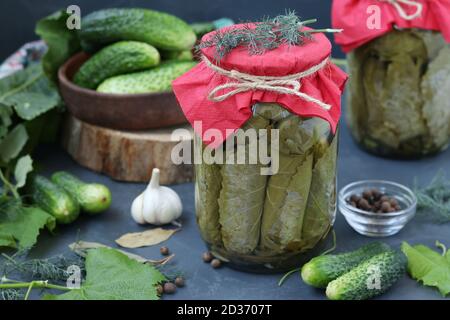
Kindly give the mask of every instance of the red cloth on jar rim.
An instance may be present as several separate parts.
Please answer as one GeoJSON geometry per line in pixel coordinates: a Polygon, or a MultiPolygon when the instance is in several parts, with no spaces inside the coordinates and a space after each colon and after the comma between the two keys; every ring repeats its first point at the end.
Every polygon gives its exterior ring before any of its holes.
{"type": "MultiPolygon", "coordinates": [[[[203,132],[208,129],[218,129],[222,134],[223,140],[203,141],[213,147],[217,147],[223,143],[230,134],[229,129],[233,132],[241,127],[252,115],[251,107],[258,102],[269,102],[278,103],[291,112],[300,116],[309,117],[319,117],[329,122],[333,132],[335,132],[341,113],[341,94],[348,76],[340,69],[329,61],[321,70],[306,78],[301,79],[301,86],[300,91],[325,103],[331,105],[331,110],[326,110],[316,104],[305,101],[295,95],[285,94],[269,91],[251,90],[234,95],[221,102],[213,102],[208,99],[209,92],[220,85],[234,81],[208,68],[204,62],[200,62],[197,66],[175,80],[172,84],[174,92],[188,121],[194,126],[194,121],[202,121],[202,132],[197,132],[203,139],[203,132]]],[[[261,55],[249,55],[246,48],[237,48],[233,50],[222,59],[219,66],[223,69],[230,70],[236,70],[247,74],[263,76],[284,76],[304,71],[320,63],[331,56],[331,44],[325,35],[317,33],[302,46],[296,46],[282,45],[261,55]]],[[[214,63],[215,47],[202,48],[202,53],[210,61],[214,63]]],[[[221,90],[221,94],[232,90],[232,88],[221,90]]],[[[212,34],[204,35],[203,39],[208,39],[212,34]]],[[[242,27],[242,25],[236,25],[232,27],[242,27]]]]}
{"type": "MultiPolygon", "coordinates": [[[[413,0],[416,2],[421,3],[423,7],[421,15],[411,20],[406,20],[401,17],[395,6],[388,2],[376,0],[333,0],[332,7],[332,24],[334,28],[343,29],[343,32],[335,34],[335,42],[340,45],[344,52],[349,52],[391,31],[396,26],[400,28],[415,28],[429,30],[440,31],[447,42],[450,42],[450,0],[413,0]],[[375,5],[379,6],[381,15],[381,23],[379,29],[369,29],[366,22],[372,13],[368,13],[368,6],[375,5]]],[[[414,14],[416,7],[401,3],[399,4],[407,14],[414,14]]]]}

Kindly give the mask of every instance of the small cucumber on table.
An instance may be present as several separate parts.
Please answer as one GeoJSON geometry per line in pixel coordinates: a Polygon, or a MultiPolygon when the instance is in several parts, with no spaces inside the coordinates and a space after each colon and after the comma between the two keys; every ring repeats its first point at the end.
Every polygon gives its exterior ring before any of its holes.
{"type": "Polygon", "coordinates": [[[326,290],[326,294],[329,299],[336,300],[363,300],[371,298],[386,292],[391,286],[405,274],[407,262],[406,258],[400,251],[392,250],[377,255],[363,262],[359,265],[343,275],[329,283],[326,290]]]}
{"type": "Polygon", "coordinates": [[[31,192],[32,198],[35,204],[53,216],[54,216],[58,224],[67,224],[73,222],[79,216],[80,208],[78,202],[62,188],[41,175],[37,175],[32,179],[31,186],[31,192]]]}
{"type": "Polygon", "coordinates": [[[311,260],[302,267],[301,274],[303,281],[309,285],[319,288],[326,288],[328,283],[349,271],[362,262],[376,255],[391,249],[387,244],[379,242],[373,242],[362,247],[354,251],[335,255],[325,255],[316,257],[311,260]]]}
{"type": "Polygon", "coordinates": [[[73,78],[74,83],[85,88],[96,89],[101,82],[106,79],[120,74],[124,74],[154,67],[160,63],[160,53],[152,46],[143,42],[131,41],[121,41],[105,47],[91,57],[82,65],[73,78]]]}
{"type": "Polygon", "coordinates": [[[62,171],[53,174],[51,179],[57,185],[64,189],[76,199],[80,205],[82,211],[91,214],[101,213],[110,207],[112,198],[110,190],[105,186],[101,184],[91,183],[86,183],[69,173],[62,171]]]}

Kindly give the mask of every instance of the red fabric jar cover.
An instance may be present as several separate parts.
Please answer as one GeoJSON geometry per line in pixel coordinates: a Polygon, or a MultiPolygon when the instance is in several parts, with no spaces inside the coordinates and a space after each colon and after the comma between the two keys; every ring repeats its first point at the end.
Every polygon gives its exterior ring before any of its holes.
{"type": "Polygon", "coordinates": [[[450,42],[450,0],[418,0],[400,1],[396,0],[397,6],[388,1],[372,0],[334,0],[332,6],[332,23],[334,28],[344,29],[342,33],[335,34],[335,42],[340,45],[344,52],[348,52],[361,46],[366,43],[391,31],[396,26],[400,28],[415,28],[429,30],[440,31],[447,42],[450,42]],[[369,29],[366,22],[373,12],[367,12],[370,5],[376,5],[380,8],[381,16],[381,24],[379,29],[369,29]],[[413,15],[417,10],[418,7],[407,3],[419,3],[423,10],[419,16],[409,20],[402,17],[399,11],[398,6],[408,15],[413,15]]]}
{"type": "MultiPolygon", "coordinates": [[[[291,112],[300,116],[311,117],[319,117],[329,122],[332,130],[335,131],[341,114],[341,94],[347,78],[345,73],[330,62],[317,72],[300,80],[301,84],[300,91],[331,106],[328,111],[314,103],[308,102],[294,95],[262,90],[250,90],[233,95],[223,101],[215,102],[208,99],[209,93],[218,86],[235,81],[225,76],[217,73],[208,67],[204,62],[200,62],[197,66],[177,79],[172,84],[174,92],[188,121],[194,126],[194,121],[202,121],[202,132],[197,132],[203,139],[203,132],[208,129],[218,129],[222,134],[223,140],[203,141],[213,147],[218,147],[230,134],[241,127],[252,115],[251,107],[258,102],[269,102],[278,103],[291,112]]],[[[329,58],[331,51],[331,44],[324,34],[314,33],[312,39],[300,46],[282,45],[274,50],[270,50],[261,55],[249,55],[247,48],[235,48],[220,61],[220,68],[227,70],[235,70],[246,74],[260,76],[273,76],[280,77],[305,71],[329,58]]],[[[215,47],[202,48],[202,53],[209,61],[214,63],[215,47]]],[[[233,88],[220,90],[219,94],[230,92],[233,88]]],[[[203,40],[208,39],[212,34],[204,35],[203,40]]],[[[232,27],[242,27],[242,25],[236,25],[232,27]]]]}

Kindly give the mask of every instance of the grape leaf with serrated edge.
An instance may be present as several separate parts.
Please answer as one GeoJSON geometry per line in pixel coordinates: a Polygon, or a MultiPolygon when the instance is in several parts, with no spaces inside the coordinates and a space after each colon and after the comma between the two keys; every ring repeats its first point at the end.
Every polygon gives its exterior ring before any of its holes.
{"type": "Polygon", "coordinates": [[[19,204],[10,206],[0,214],[0,247],[25,248],[30,248],[36,243],[40,230],[45,227],[51,231],[55,228],[56,223],[54,217],[41,209],[36,207],[23,207],[19,204]]]}
{"type": "Polygon", "coordinates": [[[45,295],[42,299],[49,300],[157,300],[158,298],[156,287],[157,284],[166,280],[165,276],[155,268],[147,264],[143,264],[131,259],[122,253],[114,249],[102,248],[88,250],[85,266],[86,270],[86,281],[82,283],[81,287],[60,295],[45,295]]]}
{"type": "Polygon", "coordinates": [[[441,255],[437,252],[423,245],[410,246],[407,242],[403,242],[402,246],[402,250],[408,259],[408,272],[416,280],[423,282],[424,285],[429,286],[437,287],[443,296],[450,294],[450,254],[448,250],[445,256],[441,255]]]}

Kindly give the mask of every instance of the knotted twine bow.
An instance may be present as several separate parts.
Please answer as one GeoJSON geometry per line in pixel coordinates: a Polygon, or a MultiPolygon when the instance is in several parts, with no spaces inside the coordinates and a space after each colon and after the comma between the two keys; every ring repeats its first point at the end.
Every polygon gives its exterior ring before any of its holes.
{"type": "Polygon", "coordinates": [[[303,72],[285,76],[278,77],[272,76],[259,76],[243,73],[236,70],[226,70],[219,67],[211,62],[204,56],[201,57],[206,66],[218,73],[236,81],[223,84],[216,87],[208,93],[208,99],[215,102],[223,101],[236,94],[252,90],[262,90],[294,95],[308,102],[314,103],[327,110],[331,109],[331,105],[325,103],[300,91],[301,85],[300,80],[315,73],[323,68],[327,64],[329,59],[327,58],[320,63],[303,72]],[[228,88],[235,88],[235,89],[221,95],[217,95],[217,92],[228,88]]]}
{"type": "Polygon", "coordinates": [[[416,1],[410,0],[378,0],[382,2],[387,2],[394,6],[397,10],[400,16],[401,17],[406,20],[412,20],[420,16],[422,12],[423,8],[422,4],[416,1]],[[401,4],[407,5],[411,6],[416,7],[416,11],[414,14],[408,15],[405,10],[402,6],[401,4]]]}

